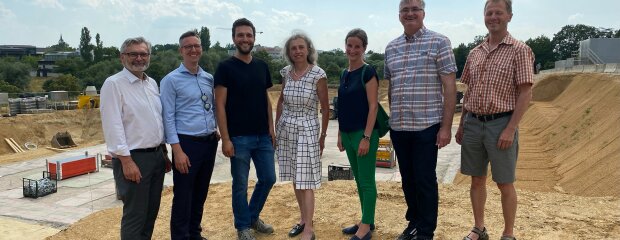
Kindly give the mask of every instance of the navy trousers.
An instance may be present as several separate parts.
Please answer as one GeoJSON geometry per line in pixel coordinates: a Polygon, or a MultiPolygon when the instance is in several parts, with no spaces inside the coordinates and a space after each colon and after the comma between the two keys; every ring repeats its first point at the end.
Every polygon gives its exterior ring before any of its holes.
{"type": "Polygon", "coordinates": [[[182,239],[185,240],[201,239],[201,224],[204,206],[208,194],[209,186],[213,171],[218,141],[215,137],[206,138],[202,139],[198,138],[190,138],[179,136],[180,143],[181,147],[189,159],[191,166],[187,174],[181,174],[174,166],[174,156],[173,159],[173,194],[174,192],[171,214],[170,227],[172,240],[182,239]]]}
{"type": "Polygon", "coordinates": [[[437,182],[436,171],[438,148],[436,145],[436,138],[440,125],[436,124],[421,131],[391,131],[390,135],[398,160],[399,168],[402,179],[402,187],[408,208],[405,216],[409,223],[408,227],[417,229],[417,237],[424,239],[432,239],[437,225],[438,207],[438,186],[437,182]]]}

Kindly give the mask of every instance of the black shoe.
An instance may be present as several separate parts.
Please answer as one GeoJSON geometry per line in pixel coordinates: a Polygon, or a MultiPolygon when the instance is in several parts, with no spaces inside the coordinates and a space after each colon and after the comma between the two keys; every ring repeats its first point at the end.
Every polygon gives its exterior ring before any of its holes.
{"type": "Polygon", "coordinates": [[[289,231],[288,236],[290,237],[294,237],[298,235],[303,232],[304,228],[305,228],[305,224],[297,224],[289,231]]]}
{"type": "MultiPolygon", "coordinates": [[[[359,227],[356,223],[355,225],[348,227],[342,229],[343,234],[350,234],[348,235],[354,234],[358,231],[359,227]]],[[[373,230],[374,232],[375,226],[374,224],[370,224],[370,229],[371,233],[373,230]]]]}
{"type": "Polygon", "coordinates": [[[397,239],[398,240],[417,240],[417,229],[415,228],[407,227],[397,239]]]}
{"type": "Polygon", "coordinates": [[[369,231],[368,233],[361,238],[360,238],[355,235],[354,235],[349,239],[352,240],[371,240],[372,236],[372,231],[369,231]]]}

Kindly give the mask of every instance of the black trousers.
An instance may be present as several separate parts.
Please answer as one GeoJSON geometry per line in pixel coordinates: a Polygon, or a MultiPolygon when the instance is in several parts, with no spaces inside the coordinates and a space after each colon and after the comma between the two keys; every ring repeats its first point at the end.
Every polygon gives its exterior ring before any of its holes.
{"type": "Polygon", "coordinates": [[[201,239],[201,224],[205,202],[208,194],[209,186],[213,171],[218,142],[214,134],[204,138],[179,136],[180,144],[184,152],[188,156],[191,166],[187,174],[182,174],[175,168],[173,162],[173,179],[174,183],[173,192],[174,193],[171,214],[170,227],[172,240],[188,240],[201,239]]]}
{"type": "Polygon", "coordinates": [[[131,152],[131,156],[141,173],[142,178],[139,183],[129,181],[125,179],[121,163],[119,159],[113,158],[113,173],[118,193],[123,202],[123,214],[121,222],[121,240],[142,240],[151,239],[156,218],[159,210],[165,171],[165,162],[162,150],[158,148],[155,152],[131,152]]]}
{"type": "Polygon", "coordinates": [[[438,207],[438,186],[437,182],[436,171],[438,148],[436,145],[436,138],[440,125],[436,124],[421,131],[391,131],[390,135],[398,160],[399,168],[402,179],[402,187],[408,208],[405,216],[409,223],[408,227],[417,229],[417,237],[424,239],[432,239],[437,225],[438,207]]]}

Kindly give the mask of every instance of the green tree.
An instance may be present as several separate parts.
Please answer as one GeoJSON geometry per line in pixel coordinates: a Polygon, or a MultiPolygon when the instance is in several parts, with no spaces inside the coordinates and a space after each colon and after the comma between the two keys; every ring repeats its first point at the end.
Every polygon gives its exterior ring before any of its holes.
{"type": "Polygon", "coordinates": [[[99,33],[97,33],[95,39],[96,44],[94,48],[94,61],[95,63],[99,62],[103,60],[103,42],[101,41],[99,33]]]}
{"type": "Polygon", "coordinates": [[[17,87],[6,82],[7,81],[0,80],[0,92],[9,93],[19,93],[24,92],[19,88],[17,87]]]}
{"type": "Polygon", "coordinates": [[[199,33],[200,35],[201,44],[204,52],[208,52],[210,48],[211,44],[210,39],[210,33],[208,28],[203,26],[200,31],[199,33]]]}
{"type": "Polygon", "coordinates": [[[57,44],[47,47],[47,52],[60,52],[73,51],[74,49],[72,48],[63,40],[62,35],[61,35],[59,40],[57,44]]]}
{"type": "Polygon", "coordinates": [[[166,51],[171,50],[178,51],[179,47],[179,44],[177,43],[173,44],[157,44],[152,46],[152,53],[154,53],[166,51]]]}
{"type": "Polygon", "coordinates": [[[620,29],[618,29],[615,33],[614,38],[620,38],[620,29]]]}
{"type": "Polygon", "coordinates": [[[567,25],[563,27],[559,32],[555,34],[553,38],[552,43],[554,45],[555,57],[556,60],[561,60],[573,57],[579,48],[580,41],[599,36],[599,31],[594,27],[581,24],[575,25],[567,25]]]}
{"type": "Polygon", "coordinates": [[[17,62],[14,58],[2,58],[0,61],[0,80],[4,80],[7,83],[22,89],[29,85],[31,79],[30,75],[31,67],[27,64],[21,62],[17,62]]]}
{"type": "Polygon", "coordinates": [[[549,68],[553,68],[554,62],[555,60],[553,51],[554,49],[554,45],[548,37],[542,35],[533,39],[529,39],[525,42],[532,50],[535,56],[535,60],[536,64],[541,63],[541,70],[549,68]]]}
{"type": "Polygon", "coordinates": [[[46,80],[43,84],[42,88],[47,92],[52,91],[68,91],[72,92],[81,91],[82,89],[80,82],[78,78],[70,74],[62,74],[60,76],[46,80]]]}
{"type": "Polygon", "coordinates": [[[32,69],[37,69],[38,67],[38,61],[42,59],[42,57],[40,56],[33,56],[27,55],[29,56],[23,56],[20,61],[25,64],[29,65],[31,68],[32,69]]]}
{"type": "Polygon", "coordinates": [[[94,86],[99,90],[106,78],[118,72],[123,68],[121,63],[119,59],[111,59],[95,63],[89,66],[78,72],[76,76],[81,80],[81,89],[87,86],[94,86]]]}
{"type": "Polygon", "coordinates": [[[464,43],[460,43],[458,47],[453,49],[453,53],[455,57],[455,61],[457,68],[456,78],[460,78],[470,50],[464,43]]]}
{"type": "Polygon", "coordinates": [[[107,60],[118,59],[120,55],[120,52],[118,48],[112,46],[110,47],[104,47],[102,50],[103,56],[103,60],[107,60]]]}
{"type": "Polygon", "coordinates": [[[172,50],[168,50],[151,55],[150,63],[150,67],[146,71],[147,74],[157,82],[159,83],[163,77],[173,70],[177,68],[180,64],[182,59],[177,49],[172,50]]]}
{"type": "Polygon", "coordinates": [[[83,27],[81,31],[80,44],[79,43],[80,53],[81,55],[83,60],[87,63],[91,63],[93,60],[93,55],[91,52],[93,49],[93,45],[90,43],[91,41],[90,31],[85,27],[83,27]]]}
{"type": "Polygon", "coordinates": [[[86,67],[86,64],[81,58],[77,57],[69,57],[69,58],[58,60],[55,63],[56,67],[54,68],[54,72],[56,73],[69,74],[75,74],[86,67]]]}

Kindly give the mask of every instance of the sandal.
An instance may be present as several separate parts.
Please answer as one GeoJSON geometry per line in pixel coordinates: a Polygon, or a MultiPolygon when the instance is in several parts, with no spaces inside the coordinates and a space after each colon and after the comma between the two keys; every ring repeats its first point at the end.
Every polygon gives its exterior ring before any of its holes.
{"type": "MultiPolygon", "coordinates": [[[[471,231],[472,232],[478,235],[478,240],[488,240],[489,238],[489,237],[486,231],[486,228],[483,228],[483,230],[478,229],[480,228],[474,227],[473,227],[471,231]]],[[[468,236],[470,235],[467,235],[467,236],[462,239],[465,240],[474,240],[468,236]]],[[[501,240],[502,240],[513,240],[509,238],[505,239],[503,236],[501,240]]]]}
{"type": "Polygon", "coordinates": [[[502,240],[518,240],[513,236],[503,236],[499,239],[502,240]]]}

